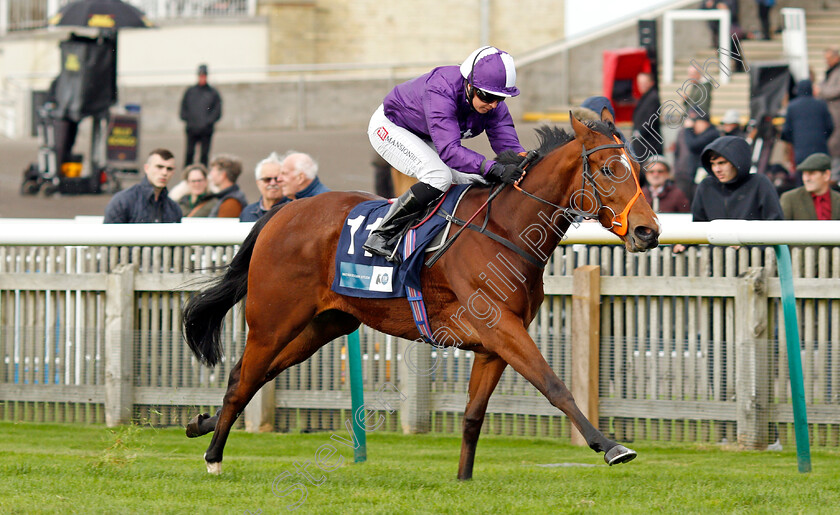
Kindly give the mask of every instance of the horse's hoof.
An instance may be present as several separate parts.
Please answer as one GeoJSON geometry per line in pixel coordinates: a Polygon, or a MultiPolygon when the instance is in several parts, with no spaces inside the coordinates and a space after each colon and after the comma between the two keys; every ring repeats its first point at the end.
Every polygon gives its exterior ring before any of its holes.
{"type": "Polygon", "coordinates": [[[206,462],[207,472],[214,475],[220,475],[222,471],[222,462],[206,462]]]}
{"type": "Polygon", "coordinates": [[[211,417],[208,413],[204,413],[195,416],[191,419],[186,428],[186,436],[190,438],[198,437],[207,433],[201,432],[200,427],[201,422],[211,417]]]}
{"type": "Polygon", "coordinates": [[[607,464],[611,466],[613,465],[631,461],[637,456],[636,452],[623,446],[624,445],[617,444],[605,453],[604,458],[607,464]]]}

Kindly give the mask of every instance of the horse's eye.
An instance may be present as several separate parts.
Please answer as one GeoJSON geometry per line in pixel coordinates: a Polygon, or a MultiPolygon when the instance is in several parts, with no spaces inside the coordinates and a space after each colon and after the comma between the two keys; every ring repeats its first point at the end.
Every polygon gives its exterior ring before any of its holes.
{"type": "Polygon", "coordinates": [[[606,165],[603,165],[601,169],[602,173],[608,176],[612,176],[615,175],[611,169],[606,165]]]}

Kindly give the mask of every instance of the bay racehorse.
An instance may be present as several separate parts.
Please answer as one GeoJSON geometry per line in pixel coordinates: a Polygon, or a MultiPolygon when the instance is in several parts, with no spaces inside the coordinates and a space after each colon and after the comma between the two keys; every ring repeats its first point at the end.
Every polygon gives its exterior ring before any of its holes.
{"type": "MultiPolygon", "coordinates": [[[[543,265],[577,215],[598,219],[607,229],[620,236],[629,252],[643,251],[658,246],[659,224],[655,215],[640,193],[638,164],[629,159],[606,110],[601,121],[584,123],[572,118],[573,135],[556,128],[539,128],[540,145],[535,160],[517,187],[504,187],[487,208],[486,230],[508,242],[504,244],[477,231],[466,230],[430,269],[424,267],[421,282],[431,328],[448,327],[447,337],[438,344],[455,345],[475,353],[469,384],[469,399],[465,409],[458,479],[471,479],[476,446],[490,396],[508,364],[536,387],[552,404],[566,414],[594,451],[603,452],[609,465],[632,460],[637,453],[605,437],[582,414],[566,386],[550,368],[526,330],[543,301],[543,265]],[[483,287],[487,292],[485,268],[496,260],[509,285],[494,302],[499,307],[490,324],[485,313],[470,308],[473,294],[483,287]]],[[[199,414],[188,423],[187,436],[194,437],[215,431],[204,457],[208,472],[220,473],[224,447],[233,423],[259,388],[288,368],[304,361],[329,341],[353,331],[362,323],[387,334],[408,339],[420,338],[407,299],[374,299],[346,297],[332,291],[337,243],[347,215],[355,205],[378,197],[359,192],[333,192],[288,203],[258,221],[221,277],[186,303],[183,319],[186,341],[199,360],[212,367],[221,359],[220,329],[226,312],[247,294],[245,309],[249,330],[243,355],[232,370],[221,410],[214,416],[199,414]]],[[[488,188],[472,188],[460,203],[455,216],[465,221],[486,204],[488,188]]],[[[521,156],[504,153],[498,160],[519,163],[521,156]]]]}

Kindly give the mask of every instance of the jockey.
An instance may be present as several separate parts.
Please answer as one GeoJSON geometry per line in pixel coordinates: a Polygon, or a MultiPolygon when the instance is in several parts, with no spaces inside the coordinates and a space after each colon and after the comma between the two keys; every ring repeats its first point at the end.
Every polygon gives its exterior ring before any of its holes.
{"type": "Polygon", "coordinates": [[[524,172],[515,165],[503,165],[461,145],[461,139],[477,136],[486,130],[493,151],[498,154],[504,151],[524,152],[517,135],[505,99],[520,94],[515,85],[516,75],[513,57],[491,45],[474,50],[460,66],[444,66],[395,87],[385,98],[369,121],[368,136],[375,150],[393,167],[419,181],[394,201],[378,228],[372,231],[363,249],[399,263],[396,246],[403,229],[418,217],[426,207],[438,199],[453,184],[499,182],[514,183],[524,172]]]}

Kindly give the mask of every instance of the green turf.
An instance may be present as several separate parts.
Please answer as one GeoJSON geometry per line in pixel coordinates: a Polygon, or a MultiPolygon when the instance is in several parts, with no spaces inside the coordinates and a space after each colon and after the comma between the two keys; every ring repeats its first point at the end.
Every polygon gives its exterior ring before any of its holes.
{"type": "MultiPolygon", "coordinates": [[[[592,451],[557,440],[483,436],[479,444],[474,479],[468,483],[455,480],[460,444],[458,437],[429,435],[412,436],[375,432],[368,435],[368,462],[353,465],[351,449],[332,441],[344,457],[344,465],[324,475],[321,486],[307,485],[307,498],[296,513],[711,513],[837,513],[840,509],[840,451],[819,449],[812,454],[813,473],[798,474],[794,449],[777,452],[741,452],[712,445],[633,443],[640,457],[629,463],[610,468],[592,451]],[[543,468],[536,465],[547,463],[595,465],[543,468]]],[[[111,430],[100,426],[0,423],[0,513],[259,513],[284,513],[295,497],[281,498],[272,494],[273,479],[287,471],[294,471],[293,462],[313,461],[317,448],[331,442],[330,433],[253,435],[237,431],[228,440],[222,476],[207,475],[202,457],[210,436],[188,440],[180,429],[154,429],[131,426],[111,430]]],[[[303,479],[298,476],[279,482],[284,489],[303,479]]]]}

